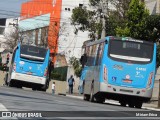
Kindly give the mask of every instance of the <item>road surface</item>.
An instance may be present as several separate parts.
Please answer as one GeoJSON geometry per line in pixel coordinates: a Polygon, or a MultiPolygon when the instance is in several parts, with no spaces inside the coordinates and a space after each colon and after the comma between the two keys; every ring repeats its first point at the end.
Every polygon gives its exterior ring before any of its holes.
{"type": "MultiPolygon", "coordinates": [[[[38,91],[34,91],[21,89],[6,87],[0,87],[0,110],[3,111],[20,111],[18,112],[27,111],[38,111],[42,112],[47,111],[45,116],[46,118],[47,114],[51,117],[53,117],[64,118],[62,119],[69,117],[69,119],[72,119],[77,116],[82,118],[82,117],[86,118],[87,116],[93,118],[99,117],[99,119],[106,118],[106,117],[111,119],[111,117],[119,119],[122,117],[122,119],[128,119],[131,117],[138,119],[137,115],[141,115],[145,112],[149,112],[153,113],[153,111],[149,111],[144,109],[138,109],[134,108],[124,107],[117,105],[110,104],[104,103],[105,104],[92,103],[78,99],[65,96],[59,96],[57,95],[53,96],[50,94],[44,92],[38,91]],[[60,116],[55,116],[59,113],[53,115],[53,111],[61,111],[59,115],[60,116]],[[70,116],[66,116],[67,113],[70,116]],[[66,112],[64,111],[68,111],[68,113],[66,112]]],[[[144,119],[152,119],[153,116],[148,117],[148,116],[144,119]]],[[[155,117],[155,119],[159,119],[159,117],[155,117]]],[[[158,115],[160,115],[159,112],[158,115]]]]}

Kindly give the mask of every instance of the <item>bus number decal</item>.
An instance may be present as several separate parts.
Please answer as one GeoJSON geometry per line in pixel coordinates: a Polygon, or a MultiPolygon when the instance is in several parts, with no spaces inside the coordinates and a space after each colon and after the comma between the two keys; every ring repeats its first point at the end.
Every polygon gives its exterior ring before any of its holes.
{"type": "Polygon", "coordinates": [[[123,70],[123,66],[119,65],[116,65],[116,64],[112,67],[115,69],[119,70],[123,70]]]}
{"type": "Polygon", "coordinates": [[[136,67],[136,70],[142,71],[146,71],[146,68],[142,68],[136,67]]]}

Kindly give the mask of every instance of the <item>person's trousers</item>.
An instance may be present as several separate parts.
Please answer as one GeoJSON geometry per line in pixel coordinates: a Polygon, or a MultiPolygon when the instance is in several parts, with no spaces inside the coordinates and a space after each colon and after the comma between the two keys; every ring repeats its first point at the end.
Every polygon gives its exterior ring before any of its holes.
{"type": "Polygon", "coordinates": [[[55,90],[53,88],[52,90],[52,95],[56,94],[55,93],[55,90]]]}
{"type": "Polygon", "coordinates": [[[73,85],[69,85],[69,94],[73,94],[73,85]]]}

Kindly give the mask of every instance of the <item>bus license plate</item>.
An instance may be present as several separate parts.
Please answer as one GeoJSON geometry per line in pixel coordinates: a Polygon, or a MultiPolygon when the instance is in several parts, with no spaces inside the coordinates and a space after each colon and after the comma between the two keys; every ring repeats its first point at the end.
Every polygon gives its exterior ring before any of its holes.
{"type": "Polygon", "coordinates": [[[132,80],[124,79],[126,80],[123,80],[124,83],[132,83],[132,80]]]}
{"type": "Polygon", "coordinates": [[[32,75],[32,73],[30,72],[27,73],[28,75],[32,75]]]}

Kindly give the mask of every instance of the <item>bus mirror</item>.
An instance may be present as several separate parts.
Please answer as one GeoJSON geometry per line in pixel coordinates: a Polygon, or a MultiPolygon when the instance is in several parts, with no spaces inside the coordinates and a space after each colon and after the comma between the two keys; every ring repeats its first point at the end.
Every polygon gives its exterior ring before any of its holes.
{"type": "Polygon", "coordinates": [[[83,54],[80,59],[80,62],[82,65],[83,68],[84,66],[85,65],[87,61],[87,57],[86,54],[83,54]]]}
{"type": "Polygon", "coordinates": [[[105,44],[108,44],[108,41],[106,39],[105,44]]]}

